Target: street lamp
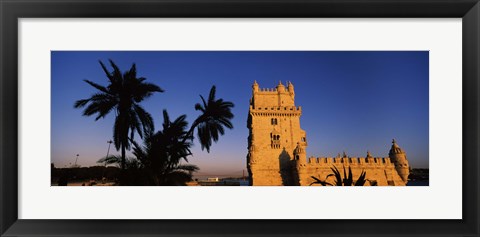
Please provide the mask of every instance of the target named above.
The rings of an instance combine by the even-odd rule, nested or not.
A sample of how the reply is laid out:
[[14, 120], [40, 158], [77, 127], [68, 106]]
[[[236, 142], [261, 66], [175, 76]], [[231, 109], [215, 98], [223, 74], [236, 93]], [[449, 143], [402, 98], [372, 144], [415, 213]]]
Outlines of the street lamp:
[[108, 145], [107, 154], [105, 158], [105, 167], [102, 173], [102, 182], [105, 183], [106, 179], [105, 174], [105, 170], [107, 166], [107, 163], [109, 154], [110, 146], [113, 142], [114, 141], [110, 140], [106, 142], [110, 145]]
[[113, 142], [114, 141], [110, 140], [106, 142], [110, 145], [108, 145], [107, 154], [105, 160], [105, 167], [107, 165], [107, 161], [109, 154], [110, 146]]
[[75, 168], [77, 165], [77, 159], [78, 161], [79, 154], [76, 154], [76, 158], [74, 166]]

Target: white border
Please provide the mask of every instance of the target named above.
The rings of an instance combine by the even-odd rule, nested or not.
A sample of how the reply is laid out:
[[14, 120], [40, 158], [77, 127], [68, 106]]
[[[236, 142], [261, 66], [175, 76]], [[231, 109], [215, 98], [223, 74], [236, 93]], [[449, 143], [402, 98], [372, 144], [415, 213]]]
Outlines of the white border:
[[[372, 218], [387, 219], [462, 219], [461, 173], [462, 141], [462, 90], [461, 19], [113, 19], [20, 19], [19, 27], [19, 219], [28, 219], [207, 219], [212, 218], [295, 219], [299, 218], [316, 219], [335, 219], [339, 218], [368, 219]], [[323, 188], [295, 187], [72, 187], [50, 187], [50, 50], [430, 50], [430, 187]]]

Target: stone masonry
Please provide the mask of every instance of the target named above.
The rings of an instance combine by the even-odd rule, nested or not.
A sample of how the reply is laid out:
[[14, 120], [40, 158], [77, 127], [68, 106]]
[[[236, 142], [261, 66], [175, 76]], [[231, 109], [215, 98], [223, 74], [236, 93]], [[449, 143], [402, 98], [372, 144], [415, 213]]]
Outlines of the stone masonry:
[[[405, 186], [408, 180], [409, 166], [405, 152], [393, 141], [388, 157], [373, 157], [368, 151], [366, 157], [350, 157], [345, 154], [334, 157], [310, 157], [307, 161], [306, 152], [307, 143], [306, 132], [300, 128], [300, 117], [302, 113], [302, 108], [295, 105], [295, 97], [294, 86], [290, 81], [286, 87], [281, 82], [274, 88], [261, 89], [255, 81], [252, 88], [247, 126], [249, 130], [247, 164], [251, 185], [272, 186], [311, 185], [314, 181], [313, 176], [324, 181], [328, 175], [333, 173], [331, 168], [336, 167], [343, 176], [343, 170], [351, 168], [354, 180], [358, 179], [362, 171], [366, 171], [366, 185], [393, 186]], [[333, 183], [333, 177], [329, 177], [326, 181]]]

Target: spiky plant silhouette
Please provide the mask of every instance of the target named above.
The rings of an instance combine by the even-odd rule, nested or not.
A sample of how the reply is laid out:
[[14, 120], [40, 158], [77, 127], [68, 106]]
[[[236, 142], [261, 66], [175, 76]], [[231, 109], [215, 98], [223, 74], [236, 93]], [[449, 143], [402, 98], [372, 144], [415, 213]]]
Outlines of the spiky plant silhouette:
[[[173, 121], [171, 121], [167, 111], [165, 109], [163, 113], [164, 122], [161, 130], [155, 133], [152, 132], [148, 133], [143, 142], [143, 147], [133, 140], [133, 153], [137, 159], [141, 161], [144, 165], [148, 174], [150, 175], [153, 185], [183, 185], [192, 178], [192, 173], [198, 170], [197, 166], [189, 164], [182, 164], [181, 161], [188, 162], [188, 156], [192, 155], [190, 148], [192, 146], [191, 139], [186, 130], [188, 123], [185, 119], [187, 115], [181, 115]], [[186, 136], [190, 139], [185, 140]]]
[[[348, 175], [347, 175], [345, 167], [343, 167], [343, 179], [338, 169], [334, 166], [330, 168], [333, 172], [333, 173], [326, 176], [325, 180], [321, 180], [315, 176], [311, 176], [311, 178], [316, 180], [309, 185], [319, 184], [323, 186], [364, 186], [366, 181], [367, 181], [365, 177], [367, 172], [363, 171], [362, 171], [359, 177], [356, 181], [354, 181], [351, 169], [351, 167], [348, 167]], [[335, 176], [335, 180], [333, 184], [326, 181], [331, 176]]]

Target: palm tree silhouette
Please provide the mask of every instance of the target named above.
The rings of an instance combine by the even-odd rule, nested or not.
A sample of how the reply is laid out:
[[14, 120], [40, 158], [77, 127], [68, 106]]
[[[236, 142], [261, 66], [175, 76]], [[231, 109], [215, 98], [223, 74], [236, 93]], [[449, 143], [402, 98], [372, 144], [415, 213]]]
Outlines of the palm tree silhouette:
[[203, 112], [193, 123], [192, 126], [184, 139], [192, 138], [195, 128], [197, 128], [197, 136], [200, 142], [202, 150], [206, 149], [208, 153], [213, 142], [217, 142], [219, 138], [219, 134], [224, 135], [225, 131], [224, 127], [231, 129], [234, 127], [230, 121], [234, 116], [230, 109], [234, 107], [233, 102], [223, 101], [223, 99], [215, 99], [216, 87], [212, 85], [207, 101], [200, 95], [202, 102], [195, 104], [195, 110]]
[[74, 105], [75, 108], [82, 108], [86, 106], [83, 112], [84, 116], [96, 115], [95, 120], [101, 119], [114, 110], [116, 116], [114, 126], [113, 136], [114, 144], [117, 150], [121, 149], [121, 169], [125, 171], [126, 165], [125, 151], [130, 148], [130, 140], [132, 140], [136, 131], [142, 138], [144, 133], [152, 130], [153, 124], [153, 120], [150, 114], [141, 107], [139, 103], [156, 92], [161, 92], [165, 91], [155, 84], [143, 82], [147, 79], [142, 77], [138, 78], [135, 64], [126, 72], [122, 73], [116, 64], [111, 60], [109, 60], [110, 64], [113, 69], [111, 73], [101, 61], [99, 62], [109, 81], [108, 86], [103, 86], [88, 80], [83, 80], [98, 91], [89, 98], [76, 101]]
[[179, 163], [183, 160], [188, 162], [187, 156], [192, 155], [190, 148], [193, 144], [188, 140], [192, 139], [186, 130], [188, 125], [186, 120], [186, 115], [181, 115], [172, 122], [166, 110], [163, 110], [163, 129], [153, 134], [153, 127], [151, 132], [147, 133], [143, 142], [143, 146], [132, 140], [133, 148], [133, 153], [136, 157], [144, 165], [149, 176], [152, 177], [152, 183], [155, 185], [183, 185], [192, 178], [192, 172], [197, 171], [198, 167], [194, 165]]

